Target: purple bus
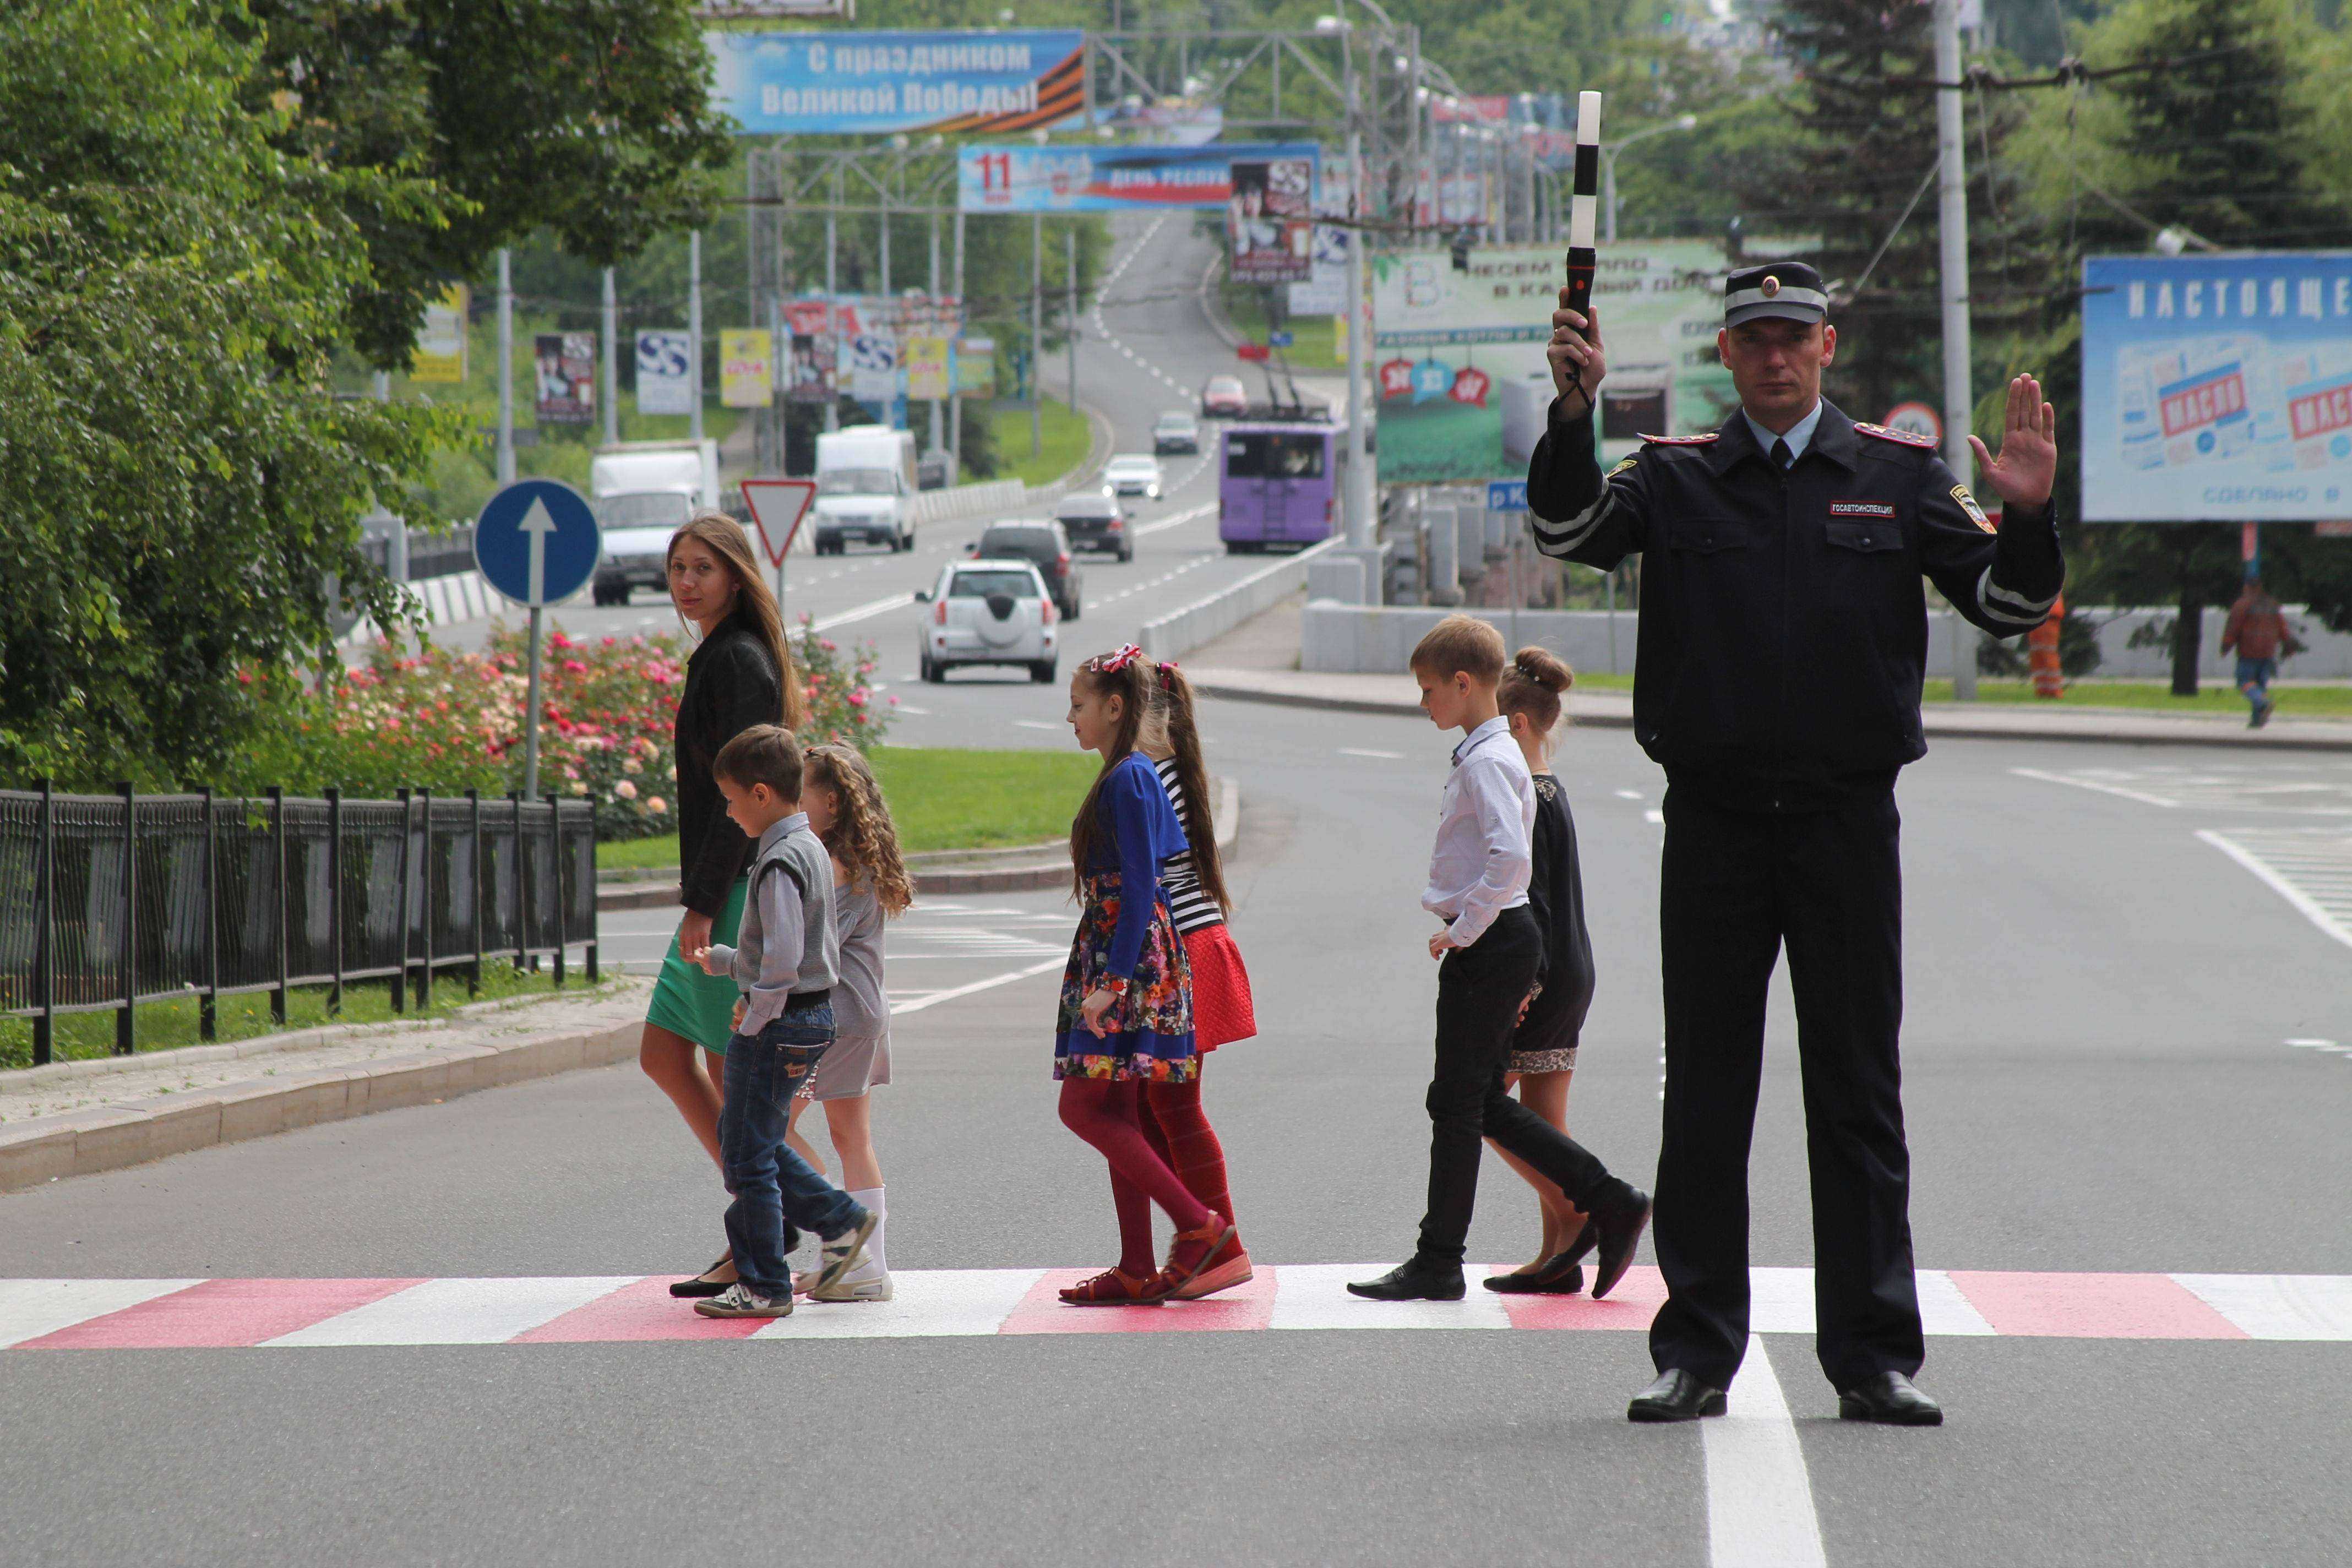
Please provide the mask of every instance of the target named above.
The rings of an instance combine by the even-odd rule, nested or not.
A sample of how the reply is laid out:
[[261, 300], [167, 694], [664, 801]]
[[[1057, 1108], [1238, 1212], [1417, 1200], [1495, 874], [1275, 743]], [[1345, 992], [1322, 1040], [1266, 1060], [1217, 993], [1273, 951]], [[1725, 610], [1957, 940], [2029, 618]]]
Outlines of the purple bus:
[[1259, 552], [1276, 543], [1304, 547], [1331, 536], [1334, 529], [1335, 501], [1346, 458], [1345, 425], [1336, 423], [1235, 422], [1222, 430], [1219, 450], [1219, 531], [1228, 553]]

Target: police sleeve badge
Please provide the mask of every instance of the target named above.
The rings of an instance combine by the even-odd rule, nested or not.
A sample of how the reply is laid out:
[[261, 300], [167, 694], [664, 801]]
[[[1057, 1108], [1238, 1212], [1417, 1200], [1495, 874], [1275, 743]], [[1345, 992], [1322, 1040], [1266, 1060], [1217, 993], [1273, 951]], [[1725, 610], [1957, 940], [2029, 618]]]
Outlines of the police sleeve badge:
[[1622, 459], [1610, 470], [1608, 478], [1613, 478], [1638, 467], [1638, 456], [1628, 456]]
[[1997, 534], [1996, 527], [1964, 484], [1957, 484], [1951, 488], [1950, 494], [1955, 501], [1976, 526], [1985, 532]]

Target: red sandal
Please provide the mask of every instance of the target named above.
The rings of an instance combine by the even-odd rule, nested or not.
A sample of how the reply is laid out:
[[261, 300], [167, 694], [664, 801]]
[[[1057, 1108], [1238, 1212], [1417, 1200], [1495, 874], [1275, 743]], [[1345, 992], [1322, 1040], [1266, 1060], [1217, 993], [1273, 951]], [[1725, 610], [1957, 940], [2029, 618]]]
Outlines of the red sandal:
[[1161, 1298], [1172, 1296], [1195, 1281], [1235, 1235], [1235, 1226], [1213, 1210], [1209, 1223], [1194, 1230], [1177, 1233], [1167, 1263], [1151, 1283]]
[[1136, 1305], [1160, 1305], [1167, 1292], [1157, 1289], [1161, 1276], [1136, 1276], [1114, 1267], [1057, 1292], [1065, 1304], [1082, 1306]]

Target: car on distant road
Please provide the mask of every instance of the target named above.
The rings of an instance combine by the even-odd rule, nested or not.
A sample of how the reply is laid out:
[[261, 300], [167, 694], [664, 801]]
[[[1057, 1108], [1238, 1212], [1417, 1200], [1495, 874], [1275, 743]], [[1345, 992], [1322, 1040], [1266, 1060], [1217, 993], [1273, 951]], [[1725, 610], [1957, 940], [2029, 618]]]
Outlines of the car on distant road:
[[1192, 414], [1181, 411], [1171, 411], [1160, 416], [1152, 429], [1155, 455], [1176, 453], [1195, 454], [1199, 451], [1199, 425]]
[[1116, 497], [1102, 490], [1080, 490], [1065, 495], [1055, 505], [1055, 518], [1064, 531], [1072, 550], [1085, 549], [1109, 552], [1121, 562], [1131, 561], [1135, 552], [1129, 518]]
[[1204, 385], [1202, 394], [1202, 411], [1204, 416], [1243, 416], [1248, 413], [1248, 396], [1244, 386], [1238, 375], [1220, 374], [1210, 378]]
[[1056, 605], [1036, 566], [1022, 558], [985, 558], [947, 564], [930, 589], [917, 592], [917, 602], [931, 605], [919, 630], [919, 668], [926, 683], [940, 683], [950, 668], [979, 665], [1025, 667], [1035, 683], [1051, 684], [1057, 676]]
[[1051, 519], [1005, 521], [991, 524], [970, 550], [974, 558], [991, 560], [1018, 559], [1029, 561], [1040, 573], [1065, 620], [1079, 620], [1082, 607], [1082, 576], [1073, 562], [1070, 538], [1060, 522]]
[[1105, 484], [1116, 495], [1139, 494], [1154, 501], [1161, 499], [1164, 475], [1155, 456], [1130, 453], [1114, 455], [1107, 464], [1104, 474]]

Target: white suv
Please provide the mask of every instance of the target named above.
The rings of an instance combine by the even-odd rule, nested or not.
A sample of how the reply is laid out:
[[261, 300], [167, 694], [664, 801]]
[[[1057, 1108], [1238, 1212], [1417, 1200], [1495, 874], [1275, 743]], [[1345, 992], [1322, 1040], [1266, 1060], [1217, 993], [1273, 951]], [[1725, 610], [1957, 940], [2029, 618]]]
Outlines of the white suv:
[[921, 678], [929, 683], [942, 682], [949, 668], [967, 665], [1024, 665], [1037, 683], [1051, 683], [1056, 679], [1057, 609], [1033, 563], [1024, 559], [979, 559], [952, 563], [944, 568], [932, 589], [917, 593], [917, 601], [932, 605], [919, 632], [919, 658]]

